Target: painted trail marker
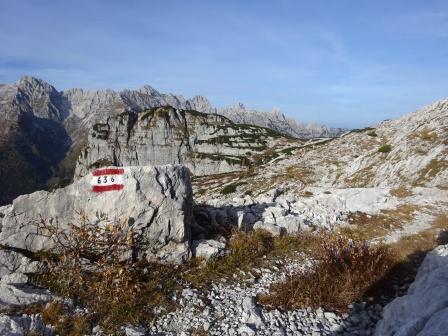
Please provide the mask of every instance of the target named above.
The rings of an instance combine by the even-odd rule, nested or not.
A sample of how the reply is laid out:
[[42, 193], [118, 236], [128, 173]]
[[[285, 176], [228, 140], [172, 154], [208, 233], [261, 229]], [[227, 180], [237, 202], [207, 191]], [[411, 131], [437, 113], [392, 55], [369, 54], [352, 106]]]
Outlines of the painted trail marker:
[[92, 191], [97, 193], [101, 192], [122, 190], [124, 187], [123, 182], [124, 168], [103, 168], [105, 169], [100, 169], [93, 171], [92, 176], [93, 174], [92, 181]]

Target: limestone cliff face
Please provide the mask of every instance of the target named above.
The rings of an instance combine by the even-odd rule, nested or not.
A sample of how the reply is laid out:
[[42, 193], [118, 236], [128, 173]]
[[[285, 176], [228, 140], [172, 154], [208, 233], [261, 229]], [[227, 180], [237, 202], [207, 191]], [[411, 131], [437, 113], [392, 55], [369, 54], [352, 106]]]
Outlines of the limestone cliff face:
[[0, 196], [0, 204], [8, 203], [17, 196], [24, 193], [28, 193], [45, 186], [48, 180], [57, 173], [58, 166], [65, 156], [72, 142], [63, 125], [67, 116], [66, 101], [55, 88], [48, 84], [30, 77], [24, 77], [14, 84], [0, 86], [0, 182], [2, 189]]
[[249, 165], [252, 156], [263, 152], [286, 138], [269, 129], [253, 126], [235, 124], [226, 118], [219, 115], [201, 113], [189, 110], [181, 110], [170, 107], [162, 107], [148, 110], [140, 113], [126, 112], [108, 118], [102, 123], [94, 124], [89, 135], [88, 145], [82, 152], [78, 160], [75, 172], [75, 177], [83, 177], [92, 170], [105, 165], [124, 166], [132, 165], [137, 166], [143, 165], [180, 164], [186, 165], [194, 175], [204, 175], [237, 171], [244, 169]]

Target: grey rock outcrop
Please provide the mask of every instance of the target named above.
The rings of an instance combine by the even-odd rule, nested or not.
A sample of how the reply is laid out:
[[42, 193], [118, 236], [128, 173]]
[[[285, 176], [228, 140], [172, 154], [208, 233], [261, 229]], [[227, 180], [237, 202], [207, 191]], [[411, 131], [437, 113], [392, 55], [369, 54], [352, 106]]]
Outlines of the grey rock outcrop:
[[9, 316], [1, 314], [0, 317], [0, 334], [4, 336], [23, 336], [35, 334], [46, 336], [54, 335], [53, 329], [45, 325], [40, 315], [34, 314], [36, 315]]
[[148, 110], [137, 114], [129, 112], [110, 117], [103, 123], [95, 124], [89, 136], [88, 146], [83, 150], [78, 160], [75, 173], [76, 177], [84, 176], [91, 170], [104, 165], [125, 166], [156, 165], [173, 163], [186, 165], [194, 175], [205, 175], [237, 171], [245, 169], [250, 162], [251, 155], [262, 153], [280, 141], [285, 139], [279, 134], [269, 129], [254, 126], [234, 124], [225, 117], [188, 110], [180, 110], [169, 107], [162, 107]]
[[[39, 267], [39, 263], [30, 259], [22, 254], [12, 250], [0, 249], [0, 278], [13, 274], [18, 274], [32, 273], [36, 271]], [[0, 208], [0, 213], [2, 211]]]
[[136, 254], [152, 259], [159, 259], [163, 261], [178, 262], [189, 258], [190, 254], [189, 240], [192, 217], [192, 195], [188, 169], [177, 165], [162, 166], [124, 167], [122, 178], [123, 189], [101, 192], [94, 192], [92, 185], [97, 177], [88, 175], [67, 187], [50, 192], [42, 191], [18, 197], [11, 205], [1, 208], [2, 217], [0, 239], [0, 244], [8, 248], [34, 252], [51, 249], [52, 241], [44, 231], [38, 230], [37, 222], [42, 218], [62, 229], [67, 228], [69, 224], [79, 224], [79, 212], [82, 211], [90, 223], [101, 225], [112, 223], [126, 223], [137, 235]]
[[[0, 283], [0, 309], [3, 309], [11, 307], [24, 306], [37, 303], [43, 303], [48, 302], [54, 299], [54, 297], [48, 290], [44, 289], [35, 288], [25, 283], [14, 284]], [[21, 279], [20, 282], [26, 281], [28, 280]]]
[[448, 327], [448, 245], [443, 245], [438, 247], [427, 255], [419, 270], [415, 280], [405, 296], [397, 298], [385, 307], [383, 314], [383, 318], [376, 327], [375, 335], [382, 336], [394, 335], [399, 336], [423, 335], [427, 336], [432, 335], [445, 335]]

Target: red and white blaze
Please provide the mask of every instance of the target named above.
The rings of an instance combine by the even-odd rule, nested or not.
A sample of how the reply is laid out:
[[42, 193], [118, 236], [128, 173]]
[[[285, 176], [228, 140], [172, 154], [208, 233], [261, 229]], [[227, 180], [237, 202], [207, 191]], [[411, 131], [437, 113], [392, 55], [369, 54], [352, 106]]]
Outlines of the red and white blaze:
[[124, 187], [123, 182], [124, 168], [105, 168], [104, 169], [100, 169], [93, 171], [92, 176], [93, 174], [92, 181], [92, 192], [98, 192], [114, 191], [122, 190]]

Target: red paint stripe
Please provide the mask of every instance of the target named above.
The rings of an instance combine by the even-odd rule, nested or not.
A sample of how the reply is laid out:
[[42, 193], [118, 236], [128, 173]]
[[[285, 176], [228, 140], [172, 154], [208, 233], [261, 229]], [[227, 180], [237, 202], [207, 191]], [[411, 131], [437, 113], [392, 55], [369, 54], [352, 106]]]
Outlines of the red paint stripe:
[[94, 176], [107, 175], [119, 175], [124, 174], [124, 169], [122, 168], [104, 168], [106, 169], [101, 169], [93, 171], [92, 175]]
[[122, 190], [124, 187], [124, 185], [120, 184], [113, 184], [115, 185], [97, 186], [93, 186], [92, 192], [101, 192], [112, 191], [117, 190], [115, 191]]

